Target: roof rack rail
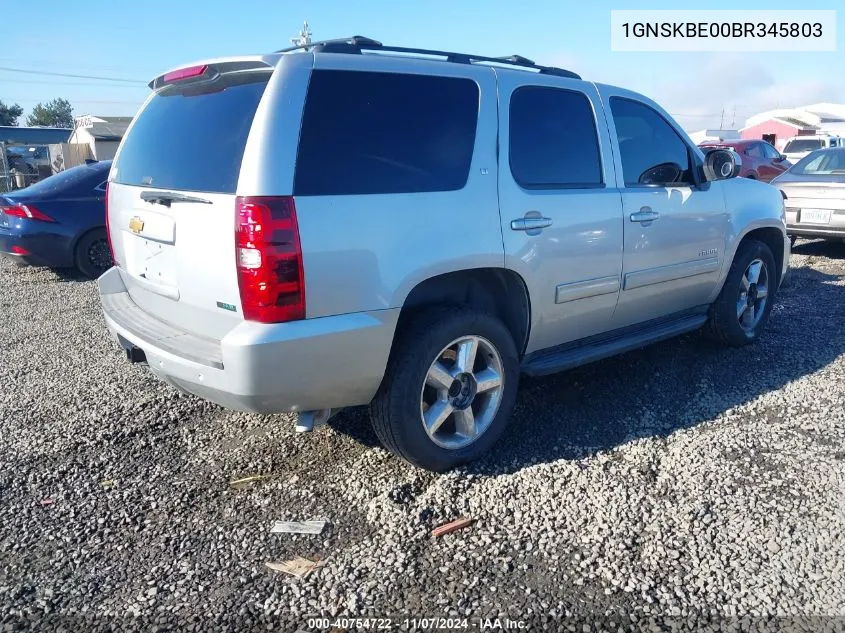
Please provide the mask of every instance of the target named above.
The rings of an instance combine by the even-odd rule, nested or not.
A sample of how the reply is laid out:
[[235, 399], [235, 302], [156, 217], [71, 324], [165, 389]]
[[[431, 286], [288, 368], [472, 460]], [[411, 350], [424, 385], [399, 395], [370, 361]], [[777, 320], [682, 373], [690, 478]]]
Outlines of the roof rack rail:
[[469, 64], [477, 62], [510, 65], [537, 71], [541, 74], [551, 75], [576, 79], [581, 79], [580, 75], [566, 69], [550, 66], [537, 65], [534, 61], [518, 55], [514, 55], [499, 57], [490, 57], [470, 54], [427, 49], [403, 47], [385, 45], [376, 40], [358, 35], [347, 38], [334, 39], [307, 43], [278, 50], [276, 53], [284, 53], [300, 50], [310, 50], [314, 52], [323, 52], [361, 54], [363, 50], [372, 51], [379, 51], [438, 57], [443, 57], [448, 62]]

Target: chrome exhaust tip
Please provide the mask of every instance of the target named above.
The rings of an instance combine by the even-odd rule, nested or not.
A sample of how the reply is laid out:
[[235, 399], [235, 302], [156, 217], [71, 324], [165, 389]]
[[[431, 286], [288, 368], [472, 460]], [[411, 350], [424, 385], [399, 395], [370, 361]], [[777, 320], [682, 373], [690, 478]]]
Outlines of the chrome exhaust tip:
[[316, 427], [327, 422], [337, 410], [327, 409], [299, 412], [297, 415], [296, 432], [310, 432]]

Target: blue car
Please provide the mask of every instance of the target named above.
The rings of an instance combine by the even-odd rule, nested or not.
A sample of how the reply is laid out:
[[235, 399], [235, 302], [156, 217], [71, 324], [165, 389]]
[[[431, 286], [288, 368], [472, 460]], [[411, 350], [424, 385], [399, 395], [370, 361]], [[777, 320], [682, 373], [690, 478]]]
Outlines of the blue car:
[[8, 257], [21, 264], [62, 268], [74, 267], [88, 277], [96, 278], [112, 265], [111, 255], [106, 229], [105, 192], [111, 161], [102, 161], [73, 167], [23, 189], [0, 195], [0, 256]]

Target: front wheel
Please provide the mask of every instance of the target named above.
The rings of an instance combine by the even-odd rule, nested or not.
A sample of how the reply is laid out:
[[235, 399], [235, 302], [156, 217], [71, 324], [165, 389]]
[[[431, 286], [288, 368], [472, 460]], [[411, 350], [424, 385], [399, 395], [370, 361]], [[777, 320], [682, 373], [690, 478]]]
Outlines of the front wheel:
[[495, 317], [463, 307], [429, 309], [412, 319], [397, 336], [384, 380], [369, 410], [375, 432], [386, 448], [419, 467], [438, 472], [446, 471], [460, 464], [475, 460], [490, 449], [504, 430], [514, 406], [519, 378], [519, 368], [516, 347], [508, 329]]
[[767, 245], [756, 240], [747, 240], [740, 245], [720, 294], [712, 307], [708, 328], [709, 332], [714, 339], [729, 346], [741, 346], [756, 341], [768, 321], [778, 283], [778, 273], [772, 253]]

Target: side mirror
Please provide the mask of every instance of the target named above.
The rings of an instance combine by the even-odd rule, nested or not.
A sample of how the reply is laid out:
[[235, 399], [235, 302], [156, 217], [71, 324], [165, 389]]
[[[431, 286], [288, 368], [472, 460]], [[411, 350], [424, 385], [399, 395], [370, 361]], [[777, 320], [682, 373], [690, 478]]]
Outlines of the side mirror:
[[738, 176], [741, 170], [742, 164], [742, 160], [738, 153], [732, 150], [719, 148], [710, 150], [705, 154], [704, 163], [704, 170], [708, 181], [723, 180], [733, 178]]
[[772, 160], [776, 163], [780, 163], [786, 160], [786, 157], [782, 154], [780, 154]]

